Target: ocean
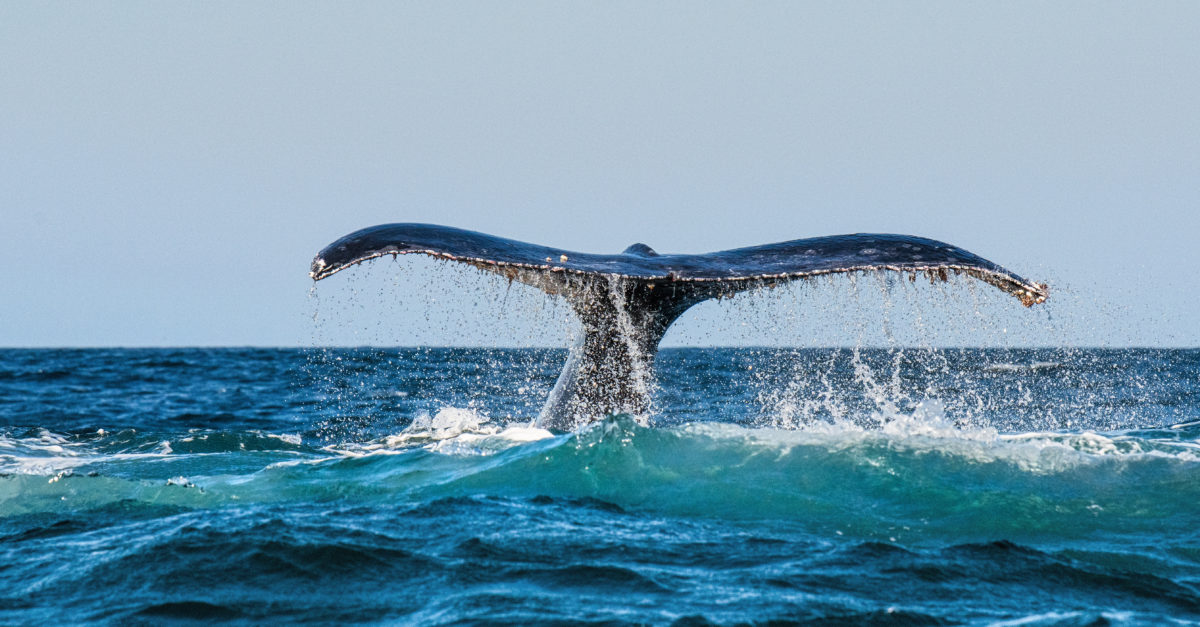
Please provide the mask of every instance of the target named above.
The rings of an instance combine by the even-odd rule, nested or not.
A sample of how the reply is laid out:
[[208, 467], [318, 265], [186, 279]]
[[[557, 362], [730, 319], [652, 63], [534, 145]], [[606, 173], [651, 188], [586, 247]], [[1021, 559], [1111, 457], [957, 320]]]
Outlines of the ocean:
[[668, 348], [659, 353], [656, 403], [648, 417], [613, 416], [575, 433], [554, 433], [531, 426], [565, 358], [563, 350], [422, 348], [261, 349], [0, 349], [0, 624], [159, 624], [164, 622], [462, 624], [1080, 625], [1200, 624], [1200, 350], [1038, 349]]

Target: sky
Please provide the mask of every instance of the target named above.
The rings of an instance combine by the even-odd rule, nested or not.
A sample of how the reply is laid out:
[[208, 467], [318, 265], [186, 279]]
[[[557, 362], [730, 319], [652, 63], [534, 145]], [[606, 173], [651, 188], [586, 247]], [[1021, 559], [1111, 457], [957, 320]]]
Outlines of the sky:
[[[464, 342], [472, 319], [429, 325], [428, 313], [505, 307], [504, 290], [439, 280], [441, 265], [409, 266], [402, 282], [389, 265], [321, 282], [314, 298], [306, 270], [316, 250], [351, 230], [386, 222], [434, 222], [572, 250], [615, 253], [640, 240], [663, 252], [703, 252], [813, 236], [855, 232], [902, 232], [951, 242], [1052, 287], [1050, 314], [1028, 313], [1012, 300], [987, 302], [985, 315], [1055, 321], [1050, 336], [1039, 321], [1014, 342], [1031, 344], [1199, 346], [1200, 178], [1200, 3], [1190, 2], [689, 2], [518, 3], [70, 2], [0, 2], [0, 240], [7, 266], [0, 294], [0, 346], [300, 346], [313, 342], [356, 343], [370, 318], [383, 315], [398, 343]], [[802, 313], [814, 326], [837, 328], [841, 320], [800, 296], [769, 316]], [[358, 322], [315, 329], [322, 319], [336, 318], [346, 289], [363, 293]], [[727, 340], [728, 312], [691, 323], [700, 342]], [[948, 343], [971, 343], [973, 335], [950, 333]]]

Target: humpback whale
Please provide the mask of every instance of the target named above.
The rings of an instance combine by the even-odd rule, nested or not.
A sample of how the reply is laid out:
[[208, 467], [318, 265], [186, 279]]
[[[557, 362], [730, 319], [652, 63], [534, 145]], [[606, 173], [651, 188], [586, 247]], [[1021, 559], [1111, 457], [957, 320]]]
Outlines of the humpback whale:
[[542, 246], [452, 227], [415, 223], [396, 223], [370, 227], [345, 235], [319, 252], [312, 262], [310, 275], [316, 282], [348, 267], [380, 256], [419, 253], [464, 263], [565, 298], [582, 322], [583, 331], [536, 421], [539, 426], [567, 431], [615, 413], [642, 414], [649, 409], [653, 384], [653, 362], [659, 343], [669, 326], [690, 307], [707, 299], [729, 297], [743, 291], [776, 286], [784, 282], [832, 274], [882, 270], [946, 281], [950, 274], [962, 274], [982, 281], [1018, 298], [1027, 307], [1047, 300], [1047, 286], [1025, 279], [986, 259], [947, 243], [914, 236], [890, 234], [853, 234], [810, 238], [704, 254], [660, 254], [644, 243], [633, 244], [620, 254], [589, 254]]

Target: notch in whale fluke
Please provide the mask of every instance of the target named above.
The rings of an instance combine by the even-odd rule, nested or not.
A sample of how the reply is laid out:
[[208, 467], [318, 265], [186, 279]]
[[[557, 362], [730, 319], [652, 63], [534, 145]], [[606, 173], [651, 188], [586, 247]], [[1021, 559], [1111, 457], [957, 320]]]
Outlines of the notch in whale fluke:
[[979, 256], [944, 242], [904, 235], [858, 234], [811, 238], [704, 254], [659, 254], [645, 244], [635, 244], [616, 255], [589, 254], [536, 245], [455, 228], [425, 224], [387, 224], [356, 231], [330, 244], [313, 259], [310, 276], [319, 281], [349, 266], [380, 256], [419, 253], [466, 263], [566, 298], [578, 316], [584, 329], [537, 420], [540, 426], [569, 430], [614, 413], [644, 414], [650, 408], [654, 358], [660, 340], [672, 322], [690, 307], [706, 299], [730, 296], [739, 292], [820, 275], [869, 271], [893, 271], [945, 281], [952, 274], [964, 274], [992, 285], [1018, 298], [1026, 307], [1046, 301], [1047, 287], [1027, 280]]
[[649, 246], [643, 243], [635, 243], [626, 248], [622, 253], [624, 255], [636, 255], [646, 257], [655, 257], [659, 256], [658, 253]]

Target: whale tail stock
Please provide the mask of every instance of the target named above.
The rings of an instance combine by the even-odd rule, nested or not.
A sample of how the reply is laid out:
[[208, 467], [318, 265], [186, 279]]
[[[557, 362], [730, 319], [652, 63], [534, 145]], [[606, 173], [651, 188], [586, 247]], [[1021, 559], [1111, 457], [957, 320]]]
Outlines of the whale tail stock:
[[465, 263], [565, 298], [581, 320], [582, 333], [539, 416], [538, 425], [567, 431], [612, 413], [642, 414], [649, 409], [653, 384], [653, 360], [667, 327], [690, 307], [706, 299], [732, 296], [740, 292], [828, 274], [880, 270], [907, 273], [914, 279], [922, 273], [931, 280], [947, 280], [950, 274], [967, 274], [1017, 297], [1026, 307], [1046, 301], [1047, 286], [1028, 281], [987, 260], [950, 244], [913, 236], [882, 234], [858, 234], [812, 238], [698, 255], [660, 255], [644, 244], [634, 244], [618, 255], [588, 254], [541, 246], [445, 226], [409, 223], [380, 225], [356, 231], [330, 244], [314, 258], [309, 276], [319, 281], [345, 268], [380, 256], [419, 253]]

